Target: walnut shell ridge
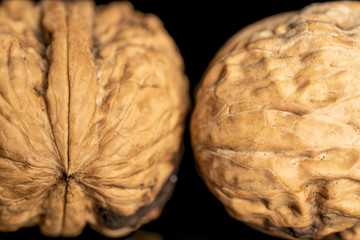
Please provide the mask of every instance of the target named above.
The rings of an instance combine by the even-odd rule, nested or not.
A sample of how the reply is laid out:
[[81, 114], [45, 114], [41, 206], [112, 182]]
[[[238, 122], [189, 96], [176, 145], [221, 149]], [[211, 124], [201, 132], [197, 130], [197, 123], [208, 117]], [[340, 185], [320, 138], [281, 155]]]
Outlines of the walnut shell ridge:
[[87, 223], [94, 229], [108, 236], [116, 237], [125, 235], [149, 221], [158, 217], [175, 184], [174, 177], [178, 165], [185, 117], [189, 107], [188, 81], [184, 73], [183, 61], [174, 42], [156, 16], [135, 11], [130, 4], [125, 2], [96, 6], [90, 1], [4, 1], [0, 7], [0, 79], [0, 231], [14, 231], [22, 227], [38, 225], [43, 233], [50, 236], [77, 236]]
[[196, 94], [196, 104], [191, 120], [191, 138], [198, 169], [209, 189], [224, 205], [231, 216], [265, 233], [288, 239], [319, 239], [327, 236], [331, 239], [360, 239], [358, 224], [360, 216], [360, 32], [360, 2], [343, 2], [313, 4], [299, 11], [286, 13], [267, 18], [249, 26], [233, 36], [220, 50], [209, 65]]

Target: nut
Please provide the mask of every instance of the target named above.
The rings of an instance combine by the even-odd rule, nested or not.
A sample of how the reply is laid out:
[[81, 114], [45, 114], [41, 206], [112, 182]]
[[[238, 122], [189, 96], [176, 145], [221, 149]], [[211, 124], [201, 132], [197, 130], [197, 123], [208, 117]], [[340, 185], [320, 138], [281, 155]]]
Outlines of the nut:
[[41, 232], [50, 236], [77, 236], [87, 223], [96, 230], [108, 236], [122, 236], [136, 229], [145, 223], [158, 217], [174, 186], [174, 178], [179, 160], [179, 154], [185, 118], [189, 103], [187, 78], [184, 74], [183, 61], [174, 42], [164, 29], [160, 20], [154, 15], [135, 12], [129, 3], [114, 3], [97, 7], [91, 1], [44, 1], [36, 3], [28, 1], [4, 1], [0, 8], [0, 54], [2, 61], [0, 68], [1, 81], [0, 88], [0, 231], [14, 231], [25, 226], [40, 225]]
[[229, 40], [213, 59], [197, 91], [196, 104], [191, 121], [191, 131], [192, 143], [200, 174], [213, 194], [222, 202], [231, 216], [265, 233], [288, 239], [318, 239], [333, 233], [346, 239], [360, 239], [357, 229], [360, 213], [360, 85], [360, 2], [330, 2], [319, 4], [313, 4], [300, 11], [285, 13], [267, 18], [245, 28]]

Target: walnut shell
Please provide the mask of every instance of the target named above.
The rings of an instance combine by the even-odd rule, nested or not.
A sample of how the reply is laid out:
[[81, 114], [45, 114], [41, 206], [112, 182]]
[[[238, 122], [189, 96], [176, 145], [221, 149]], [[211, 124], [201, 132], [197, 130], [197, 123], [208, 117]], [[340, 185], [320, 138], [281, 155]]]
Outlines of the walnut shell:
[[0, 8], [0, 54], [2, 63], [0, 69], [0, 231], [14, 231], [25, 226], [40, 225], [41, 232], [50, 236], [77, 236], [87, 223], [96, 230], [108, 236], [122, 236], [136, 229], [141, 225], [158, 217], [174, 186], [182, 135], [189, 102], [188, 91], [188, 80], [184, 74], [183, 61], [174, 42], [164, 29], [160, 20], [154, 15], [135, 12], [129, 3], [114, 3], [97, 7], [91, 1], [44, 1], [36, 3], [25, 1], [4, 1]]
[[289, 239], [318, 239], [333, 233], [345, 231], [332, 236], [347, 239], [360, 239], [360, 234], [356, 226], [360, 217], [360, 57], [360, 2], [330, 2], [319, 4], [313, 4], [300, 11], [285, 13], [267, 18], [247, 27], [231, 38], [215, 56], [203, 78], [196, 95], [196, 104], [191, 121], [191, 133], [192, 143], [199, 171], [210, 190], [224, 205], [231, 216], [259, 230], [272, 235]]

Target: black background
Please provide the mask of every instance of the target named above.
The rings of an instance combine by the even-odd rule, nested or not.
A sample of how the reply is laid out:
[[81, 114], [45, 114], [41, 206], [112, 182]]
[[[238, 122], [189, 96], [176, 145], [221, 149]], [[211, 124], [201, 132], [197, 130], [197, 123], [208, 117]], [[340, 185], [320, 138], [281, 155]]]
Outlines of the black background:
[[[313, 2], [304, 0], [284, 1], [195, 1], [165, 1], [135, 0], [131, 1], [136, 9], [143, 12], [156, 14], [163, 22], [165, 27], [177, 44], [184, 59], [186, 73], [190, 81], [190, 88], [192, 100], [194, 88], [199, 82], [208, 64], [219, 48], [224, 44], [226, 40], [243, 27], [265, 17], [288, 11], [298, 10]], [[208, 190], [196, 171], [190, 141], [188, 127], [184, 135], [185, 143], [185, 151], [179, 172], [177, 184], [173, 195], [166, 205], [161, 216], [157, 219], [148, 224], [144, 225], [141, 229], [148, 232], [157, 232], [166, 240], [189, 240], [256, 239], [273, 240], [277, 239], [258, 232], [231, 218], [226, 212], [221, 204]], [[32, 228], [25, 228], [13, 233], [0, 233], [0, 239], [14, 239], [20, 237], [25, 237], [33, 239], [52, 239], [41, 235], [37, 226]], [[75, 239], [108, 239], [86, 227], [83, 233]], [[103, 4], [111, 1], [96, 1], [96, 4]]]

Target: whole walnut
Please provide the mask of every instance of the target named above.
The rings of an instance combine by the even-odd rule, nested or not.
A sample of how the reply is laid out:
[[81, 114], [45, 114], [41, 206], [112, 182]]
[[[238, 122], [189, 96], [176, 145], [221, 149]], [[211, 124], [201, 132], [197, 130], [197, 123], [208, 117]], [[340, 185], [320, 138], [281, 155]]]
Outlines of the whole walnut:
[[188, 91], [188, 81], [184, 73], [183, 62], [175, 43], [164, 29], [160, 20], [153, 15], [136, 12], [129, 3], [114, 3], [97, 7], [91, 1], [4, 1], [0, 8], [0, 79], [0, 231], [14, 231], [25, 226], [39, 225], [42, 233], [51, 236], [77, 236], [88, 223], [93, 229], [109, 236], [122, 236], [138, 228], [143, 224], [158, 217], [174, 186], [179, 158], [182, 135], [189, 102]]
[[288, 239], [318, 239], [332, 234], [329, 239], [360, 239], [360, 229], [358, 225], [360, 216], [360, 2], [344, 2], [313, 4], [300, 11], [286, 13], [267, 18], [245, 28], [230, 39], [217, 54], [209, 66], [196, 93], [196, 104], [191, 121], [191, 131], [192, 143], [199, 171], [210, 190], [224, 205], [231, 216], [265, 233]]

